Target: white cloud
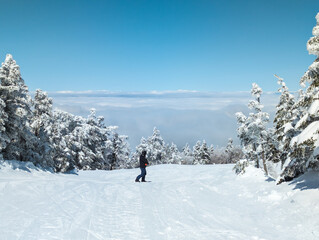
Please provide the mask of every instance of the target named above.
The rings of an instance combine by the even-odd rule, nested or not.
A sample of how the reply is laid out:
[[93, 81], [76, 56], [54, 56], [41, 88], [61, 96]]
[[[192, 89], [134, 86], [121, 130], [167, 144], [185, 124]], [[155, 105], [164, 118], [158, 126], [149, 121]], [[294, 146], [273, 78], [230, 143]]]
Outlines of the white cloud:
[[[147, 137], [151, 135], [154, 126], [158, 127], [167, 143], [173, 141], [180, 147], [187, 142], [192, 145], [198, 140], [205, 140], [210, 144], [222, 146], [226, 145], [228, 138], [232, 137], [236, 141], [236, 129], [237, 127], [235, 115], [236, 111], [243, 111], [247, 113], [247, 103], [251, 99], [250, 92], [203, 92], [183, 90], [176, 91], [126, 92], [94, 91], [77, 92], [71, 91], [49, 92], [49, 96], [53, 98], [54, 106], [77, 115], [87, 116], [91, 107], [95, 108], [98, 114], [104, 116], [107, 124], [119, 126], [120, 133], [130, 136], [131, 147], [135, 147], [138, 144], [142, 136]], [[265, 106], [265, 110], [269, 112], [273, 115], [278, 100], [279, 94], [268, 92], [262, 95], [262, 102]]]

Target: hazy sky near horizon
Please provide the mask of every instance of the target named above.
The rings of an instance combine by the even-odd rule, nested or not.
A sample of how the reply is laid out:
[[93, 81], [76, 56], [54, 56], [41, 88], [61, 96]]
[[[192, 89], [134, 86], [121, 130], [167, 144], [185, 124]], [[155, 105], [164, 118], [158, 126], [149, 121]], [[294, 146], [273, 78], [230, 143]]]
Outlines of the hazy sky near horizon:
[[[79, 92], [64, 91], [62, 92], [49, 92], [49, 96], [53, 97], [54, 107], [80, 116], [87, 117], [91, 108], [95, 108], [98, 115], [104, 116], [106, 125], [116, 125], [120, 134], [128, 135], [130, 144], [133, 150], [139, 144], [142, 137], [147, 138], [152, 135], [154, 126], [159, 129], [163, 138], [166, 143], [174, 142], [181, 149], [187, 142], [191, 147], [199, 140], [205, 140], [210, 145], [222, 147], [226, 145], [229, 138], [234, 139], [234, 144], [239, 144], [236, 131], [237, 127], [235, 113], [241, 111], [247, 114], [249, 110], [247, 104], [251, 98], [250, 92], [231, 92], [227, 93], [217, 92], [170, 91], [166, 92], [145, 92], [141, 93], [123, 92], [95, 91]], [[272, 120], [275, 111], [275, 107], [278, 101], [280, 95], [277, 93], [264, 93], [261, 98], [262, 102], [265, 106], [264, 110], [269, 113]]]
[[0, 0], [0, 58], [3, 62], [6, 53], [11, 53], [21, 67], [22, 75], [31, 91], [40, 88], [47, 91], [58, 91], [67, 90], [76, 91], [95, 90], [128, 91], [175, 90], [179, 89], [205, 91], [250, 91], [252, 81], [256, 82], [266, 91], [275, 91], [277, 87], [274, 73], [284, 77], [289, 88], [294, 91], [299, 88], [299, 79], [314, 59], [306, 50], [306, 42], [312, 36], [311, 32], [316, 23], [315, 16], [319, 9], [319, 2], [315, 0], [248, 0], [244, 1], [232, 0], [178, 0], [79, 0], [75, 1], [49, 0], [45, 1], [35, 0]]

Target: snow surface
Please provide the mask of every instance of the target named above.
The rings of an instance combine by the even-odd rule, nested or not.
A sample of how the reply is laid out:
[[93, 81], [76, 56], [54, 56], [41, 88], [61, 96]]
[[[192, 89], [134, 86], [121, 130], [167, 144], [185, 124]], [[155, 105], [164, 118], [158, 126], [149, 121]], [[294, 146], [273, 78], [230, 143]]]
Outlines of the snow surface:
[[150, 240], [171, 239], [223, 240], [228, 239], [258, 240], [319, 239], [319, 174], [312, 172], [307, 174], [291, 183], [286, 183], [276, 186], [274, 181], [267, 179], [259, 170], [249, 167], [245, 175], [237, 176], [232, 170], [233, 165], [198, 165], [194, 166], [164, 165], [148, 167], [147, 179], [153, 182], [135, 184], [134, 179], [139, 173], [139, 169], [107, 171], [81, 171], [75, 174], [54, 174], [37, 169], [32, 164], [20, 165], [16, 162], [6, 163], [1, 162], [0, 167], [0, 239], [5, 240], [21, 239], [25, 240], [36, 239], [72, 239], [76, 240], [111, 239], [146, 239]]

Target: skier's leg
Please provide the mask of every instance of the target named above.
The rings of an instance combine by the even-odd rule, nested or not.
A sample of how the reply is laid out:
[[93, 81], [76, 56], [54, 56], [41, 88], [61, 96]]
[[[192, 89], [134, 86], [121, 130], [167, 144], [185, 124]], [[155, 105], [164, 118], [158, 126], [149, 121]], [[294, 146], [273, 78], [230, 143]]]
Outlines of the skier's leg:
[[139, 168], [141, 169], [141, 174], [137, 176], [135, 181], [139, 181], [140, 178], [143, 177], [143, 168]]
[[145, 182], [145, 177], [147, 173], [146, 174], [146, 169], [144, 167], [143, 171], [144, 170], [142, 174], [143, 174], [142, 178], [142, 182]]

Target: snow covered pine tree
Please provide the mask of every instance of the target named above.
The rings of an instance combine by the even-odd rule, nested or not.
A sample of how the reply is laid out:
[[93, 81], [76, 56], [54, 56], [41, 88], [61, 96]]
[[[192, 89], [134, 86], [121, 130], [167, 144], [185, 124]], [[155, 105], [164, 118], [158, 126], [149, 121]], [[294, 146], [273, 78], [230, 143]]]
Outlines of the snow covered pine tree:
[[195, 165], [200, 164], [201, 160], [201, 151], [200, 153], [201, 146], [201, 142], [199, 141], [197, 141], [195, 145], [193, 147], [193, 164]]
[[317, 56], [317, 59], [311, 64], [306, 72], [302, 77], [300, 82], [301, 86], [306, 87], [307, 82], [309, 85], [305, 93], [298, 102], [298, 106], [303, 109], [301, 119], [295, 124], [295, 131], [300, 133], [294, 137], [292, 139], [290, 143], [291, 150], [286, 161], [281, 175], [277, 181], [279, 183], [284, 181], [288, 181], [304, 173], [309, 169], [319, 169], [319, 103], [319, 12], [316, 16], [317, 24], [313, 29], [313, 33], [314, 37], [310, 38], [307, 44], [307, 47], [309, 54], [313, 54]]
[[165, 143], [162, 137], [161, 136], [160, 131], [155, 127], [154, 127], [152, 136], [148, 138], [147, 142], [148, 144], [148, 150], [147, 155], [150, 163], [155, 164], [162, 164], [165, 159]]
[[[264, 170], [268, 175], [267, 170], [265, 155], [265, 147], [267, 144], [267, 134], [266, 126], [269, 120], [269, 114], [265, 112], [262, 112], [263, 105], [260, 102], [260, 97], [262, 93], [262, 89], [255, 83], [253, 83], [251, 93], [255, 100], [251, 100], [248, 105], [249, 108], [255, 112], [249, 114], [247, 117], [241, 112], [236, 113], [237, 121], [239, 125], [237, 130], [239, 139], [240, 139], [246, 159], [247, 160], [254, 163], [254, 164], [258, 169], [260, 166], [260, 160], [262, 160]], [[241, 160], [235, 167], [236, 173], [244, 172], [244, 169], [241, 169], [248, 165]]]
[[231, 138], [229, 138], [228, 143], [226, 147], [225, 152], [227, 155], [226, 163], [232, 163], [233, 159], [235, 156], [233, 143], [233, 139]]
[[2, 154], [5, 159], [9, 160], [32, 161], [36, 161], [40, 159], [39, 154], [36, 149], [36, 145], [37, 139], [33, 133], [30, 125], [32, 117], [31, 102], [31, 98], [29, 94], [27, 86], [25, 85], [20, 73], [20, 68], [13, 59], [12, 55], [8, 54], [7, 53], [5, 61], [0, 69], [0, 97], [3, 102], [1, 105], [6, 114], [3, 113], [2, 125], [5, 129], [6, 133], [2, 138]]
[[113, 156], [112, 160], [113, 160], [111, 168], [112, 169], [130, 168], [134, 166], [131, 165], [130, 158], [130, 148], [128, 142], [128, 136], [122, 135], [117, 134], [119, 133], [115, 133], [111, 141], [112, 141], [112, 146]]
[[167, 161], [166, 159], [167, 163], [172, 164], [181, 164], [182, 158], [180, 153], [178, 149], [176, 144], [172, 143], [171, 144], [171, 145], [167, 147], [168, 151], [168, 153], [166, 155]]
[[188, 143], [185, 143], [187, 144], [183, 147], [182, 151], [181, 155], [182, 153], [182, 158], [181, 163], [184, 164], [192, 164], [193, 162], [193, 155]]
[[10, 140], [8, 136], [7, 135], [5, 125], [8, 120], [8, 116], [5, 110], [6, 105], [4, 101], [0, 98], [0, 160], [3, 160], [3, 154], [2, 156], [3, 151], [6, 147]]
[[290, 142], [291, 138], [295, 135], [293, 117], [295, 112], [294, 109], [295, 103], [293, 95], [289, 93], [288, 89], [283, 79], [276, 75], [275, 76], [278, 80], [280, 87], [278, 90], [281, 94], [279, 101], [276, 107], [277, 110], [274, 119], [274, 129], [275, 131], [274, 136], [275, 144], [273, 144], [272, 151], [275, 152], [269, 160], [275, 162], [281, 162], [281, 169], [285, 162], [290, 151]]
[[210, 160], [210, 155], [209, 150], [207, 146], [207, 144], [205, 140], [204, 139], [200, 148], [200, 164], [209, 164]]
[[48, 97], [47, 93], [37, 88], [34, 98], [33, 103], [33, 117], [31, 126], [35, 134], [38, 139], [37, 143], [37, 147], [40, 151], [41, 158], [38, 164], [46, 167], [50, 167], [54, 168], [53, 147], [50, 143], [50, 135], [48, 131], [46, 131], [50, 128], [52, 117], [52, 106], [53, 102], [51, 98]]

